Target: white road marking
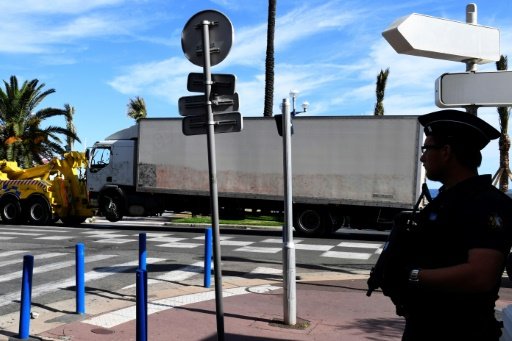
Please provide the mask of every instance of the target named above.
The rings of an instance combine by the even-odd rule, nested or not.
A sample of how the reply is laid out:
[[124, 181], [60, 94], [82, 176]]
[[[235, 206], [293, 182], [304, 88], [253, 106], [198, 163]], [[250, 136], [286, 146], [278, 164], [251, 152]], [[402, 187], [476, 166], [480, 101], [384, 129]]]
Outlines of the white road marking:
[[[32, 300], [37, 297], [50, 292], [71, 287], [76, 285], [76, 280], [73, 274], [73, 277], [43, 284], [32, 288]], [[93, 270], [85, 273], [85, 282], [101, 279], [118, 273], [124, 271], [127, 266], [138, 266], [138, 260], [125, 263], [119, 264], [108, 267], [108, 272], [104, 269], [100, 272]], [[0, 296], [0, 307], [11, 303], [15, 300], [20, 300], [20, 290]], [[153, 258], [148, 258], [146, 262], [152, 263], [164, 260], [165, 259]]]
[[[75, 260], [59, 262], [45, 265], [43, 266], [37, 266], [37, 260], [38, 258], [36, 254], [34, 257], [34, 263], [33, 274], [41, 273], [63, 268], [75, 265]], [[22, 278], [22, 273], [21, 269], [18, 271], [0, 276], [0, 282], [4, 282], [18, 278]], [[84, 262], [87, 263], [106, 259], [111, 258], [116, 256], [113, 255], [91, 255], [93, 256], [85, 257]]]
[[19, 250], [11, 250], [13, 251], [8, 251], [0, 252], [0, 257], [7, 257], [9, 256], [18, 254], [22, 253], [26, 253], [29, 251]]
[[277, 253], [281, 251], [281, 248], [260, 247], [251, 246], [244, 246], [244, 247], [236, 249], [233, 251], [245, 252], [264, 253]]
[[327, 251], [320, 256], [322, 257], [341, 258], [345, 259], [349, 259], [368, 260], [371, 256], [373, 254], [366, 253], [346, 252], [331, 251]]
[[220, 241], [220, 245], [227, 246], [247, 246], [253, 244], [254, 244], [254, 242], [240, 241], [222, 240]]
[[[215, 299], [215, 291], [208, 291], [199, 293], [192, 294], [157, 300], [152, 302], [148, 302], [148, 308], [147, 315], [157, 313], [157, 312], [182, 306], [201, 302]], [[136, 318], [136, 306], [132, 306], [88, 319], [82, 322], [104, 328], [111, 328], [123, 323], [131, 321]], [[227, 297], [240, 295], [252, 292], [266, 292], [273, 290], [281, 289], [281, 287], [266, 285], [259, 285], [261, 286], [249, 287], [240, 287], [225, 289], [223, 291], [223, 297]]]
[[121, 231], [115, 230], [93, 230], [89, 231], [81, 232], [83, 234], [98, 235], [113, 234], [118, 233]]
[[249, 273], [254, 274], [263, 274], [267, 275], [270, 274], [274, 275], [277, 274], [282, 275], [283, 271], [282, 269], [278, 269], [265, 267], [258, 267], [256, 268]]
[[333, 248], [335, 246], [333, 245], [325, 245], [305, 244], [296, 244], [295, 247], [298, 250], [318, 251], [327, 251]]
[[[283, 240], [281, 239], [271, 238], [260, 241], [263, 243], [274, 243], [283, 244]], [[294, 239], [294, 243], [301, 243], [303, 240], [298, 239]]]
[[[204, 261], [200, 261], [202, 262], [197, 262], [179, 269], [165, 273], [154, 278], [148, 278], [148, 285], [156, 283], [159, 283], [163, 281], [170, 282], [179, 282], [184, 281], [196, 275], [204, 272]], [[132, 284], [121, 289], [129, 289], [134, 287], [137, 285]], [[212, 267], [213, 270], [213, 264]]]
[[33, 233], [15, 232], [11, 232], [5, 231], [7, 232], [2, 231], [1, 233], [0, 231], [0, 235], [5, 235], [28, 236], [39, 236], [44, 234], [42, 233]]
[[373, 249], [371, 248], [377, 249], [381, 247], [383, 245], [380, 243], [369, 243], [349, 242], [342, 242], [337, 245], [337, 246], [341, 247], [354, 248], [364, 248]]
[[171, 236], [174, 234], [172, 233], [163, 233], [147, 232], [146, 235], [148, 239], [151, 238], [166, 237]]
[[123, 244], [131, 242], [135, 242], [138, 240], [136, 239], [130, 239], [112, 238], [108, 238], [106, 239], [102, 239], [94, 241], [94, 242], [98, 243], [111, 244]]
[[147, 238], [147, 241], [158, 242], [165, 243], [169, 243], [178, 242], [189, 238], [166, 237], [156, 237], [154, 238]]
[[[45, 253], [47, 254], [42, 254], [34, 256], [35, 260], [36, 261], [42, 259], [47, 259], [65, 255], [67, 255], [67, 253]], [[15, 259], [7, 261], [0, 262], [0, 267], [6, 266], [23, 262], [23, 257], [19, 257], [18, 259]]]
[[44, 237], [39, 237], [34, 239], [43, 240], [64, 240], [71, 239], [74, 237], [70, 236], [48, 236]]
[[8, 227], [2, 226], [1, 229], [3, 231], [20, 231], [20, 230], [24, 232], [39, 232], [44, 233], [48, 232], [55, 233], [65, 233], [69, 231], [67, 230], [58, 229], [50, 228], [43, 227], [41, 228], [37, 228], [17, 227], [18, 228], [12, 227]]
[[205, 246], [202, 244], [188, 243], [174, 242], [170, 242], [172, 243], [168, 243], [156, 245], [156, 246], [160, 247], [175, 248], [193, 248], [201, 246]]
[[[232, 239], [235, 237], [227, 236], [220, 236], [219, 239], [220, 240], [222, 240], [220, 241]], [[205, 240], [205, 236], [203, 235], [204, 236], [195, 237], [192, 239]]]

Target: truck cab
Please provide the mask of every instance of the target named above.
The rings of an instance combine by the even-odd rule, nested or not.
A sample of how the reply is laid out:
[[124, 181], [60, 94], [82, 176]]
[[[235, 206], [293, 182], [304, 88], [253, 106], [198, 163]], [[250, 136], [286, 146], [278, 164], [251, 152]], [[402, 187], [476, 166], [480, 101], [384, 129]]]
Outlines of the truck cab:
[[136, 137], [133, 133], [126, 135], [120, 134], [122, 131], [108, 137], [105, 141], [98, 141], [89, 150], [89, 160], [87, 171], [87, 182], [91, 205], [98, 208], [109, 220], [116, 221], [122, 219], [124, 208], [124, 198], [126, 194], [135, 190], [135, 159]]

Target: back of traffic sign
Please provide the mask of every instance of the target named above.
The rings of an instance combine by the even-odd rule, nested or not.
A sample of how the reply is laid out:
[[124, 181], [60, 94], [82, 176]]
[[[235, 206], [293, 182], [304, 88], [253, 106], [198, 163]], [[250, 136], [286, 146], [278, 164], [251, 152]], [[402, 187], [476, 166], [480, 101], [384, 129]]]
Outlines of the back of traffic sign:
[[216, 65], [224, 60], [228, 54], [233, 43], [234, 37], [233, 27], [229, 19], [223, 13], [213, 10], [206, 10], [197, 13], [188, 20], [182, 32], [181, 42], [183, 51], [188, 60], [198, 66], [205, 66], [203, 56], [205, 49], [203, 46], [203, 38], [202, 23], [206, 21], [211, 23], [209, 33], [210, 44], [209, 49], [211, 66]]
[[499, 71], [495, 72], [482, 72], [448, 73], [444, 74], [436, 80], [436, 105], [443, 108], [448, 107], [481, 106], [498, 107], [512, 105], [512, 71]]

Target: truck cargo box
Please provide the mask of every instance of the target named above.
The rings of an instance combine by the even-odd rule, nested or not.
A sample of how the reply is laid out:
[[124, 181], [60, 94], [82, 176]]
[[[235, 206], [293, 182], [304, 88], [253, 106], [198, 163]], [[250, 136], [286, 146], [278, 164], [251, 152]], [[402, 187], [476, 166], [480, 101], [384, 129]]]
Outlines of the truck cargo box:
[[[411, 209], [420, 193], [424, 175], [419, 158], [423, 134], [416, 116], [333, 116], [329, 117], [294, 117], [293, 122], [292, 150], [293, 198], [295, 203], [334, 204], [391, 207]], [[137, 191], [209, 196], [209, 180], [206, 135], [184, 136], [182, 132], [182, 120], [178, 118], [142, 119], [139, 124], [136, 181]], [[283, 142], [277, 132], [274, 118], [260, 118], [250, 117], [244, 119], [242, 131], [237, 133], [217, 134], [215, 138], [216, 144], [217, 176], [219, 197], [283, 200]]]

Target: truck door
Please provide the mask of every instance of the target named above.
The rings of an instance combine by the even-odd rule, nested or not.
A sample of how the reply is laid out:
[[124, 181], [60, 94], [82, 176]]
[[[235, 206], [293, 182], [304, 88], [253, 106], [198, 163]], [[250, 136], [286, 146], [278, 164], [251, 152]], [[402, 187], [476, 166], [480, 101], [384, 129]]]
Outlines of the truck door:
[[107, 143], [98, 143], [92, 148], [89, 163], [87, 178], [88, 187], [90, 192], [98, 192], [107, 185], [128, 186], [134, 186], [134, 141], [128, 140], [119, 140]]

